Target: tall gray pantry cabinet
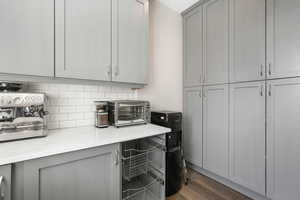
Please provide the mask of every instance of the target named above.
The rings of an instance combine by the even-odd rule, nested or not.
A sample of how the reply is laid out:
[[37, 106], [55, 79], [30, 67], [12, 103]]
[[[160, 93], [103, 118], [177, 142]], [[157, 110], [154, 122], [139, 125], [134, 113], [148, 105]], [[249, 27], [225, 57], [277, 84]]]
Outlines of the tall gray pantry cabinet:
[[[298, 103], [300, 99], [298, 90], [300, 71], [300, 41], [299, 37], [300, 33], [300, 3], [296, 0], [205, 0], [197, 4], [183, 13], [184, 29], [184, 143], [184, 149], [187, 161], [195, 169], [255, 199], [289, 200], [298, 199], [300, 193], [296, 183], [299, 178], [300, 169], [297, 152], [300, 142], [298, 135]], [[228, 79], [221, 79], [222, 65]], [[221, 51], [229, 40], [228, 51]], [[224, 16], [221, 21], [220, 14]], [[226, 13], [226, 7], [230, 9]]]
[[99, 1], [95, 0], [86, 1], [82, 0], [45, 0], [41, 1], [35, 0], [29, 0], [25, 2], [21, 0], [4, 0], [0, 2], [0, 24], [1, 28], [0, 37], [0, 75], [6, 75], [13, 78], [26, 77], [38, 78], [63, 80], [74, 80], [100, 81], [138, 84], [143, 85], [147, 84], [148, 61], [149, 4], [149, 0], [103, 0]]

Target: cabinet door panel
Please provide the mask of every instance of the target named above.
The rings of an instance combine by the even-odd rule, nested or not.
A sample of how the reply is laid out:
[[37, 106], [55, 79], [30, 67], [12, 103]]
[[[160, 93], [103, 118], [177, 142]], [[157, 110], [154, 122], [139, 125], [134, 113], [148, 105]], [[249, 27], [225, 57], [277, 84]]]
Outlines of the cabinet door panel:
[[29, 161], [24, 162], [24, 200], [81, 200], [86, 199], [93, 200], [104, 199], [119, 200], [119, 183], [120, 179], [119, 166], [115, 165], [115, 152], [118, 148], [117, 144], [93, 149], [85, 150], [72, 153], [55, 156]]
[[113, 73], [112, 80], [118, 82], [136, 83], [145, 84], [147, 83], [148, 57], [148, 35], [149, 15], [148, 11], [149, 7], [149, 3], [148, 0], [117, 0], [118, 4], [117, 9], [114, 14], [114, 18], [116, 15], [118, 19], [114, 19], [114, 23], [113, 32], [114, 36], [113, 40], [114, 44], [113, 67]]
[[1, 185], [0, 186], [0, 190], [1, 194], [0, 195], [4, 195], [1, 197], [1, 200], [11, 200], [11, 165], [3, 165], [5, 166], [0, 166], [0, 176], [2, 179]]
[[203, 167], [208, 170], [220, 176], [228, 177], [229, 169], [229, 131], [228, 127], [229, 123], [228, 117], [229, 117], [228, 109], [229, 105], [228, 96], [228, 85], [223, 85], [219, 86], [214, 86], [204, 87], [203, 110]]
[[25, 0], [27, 1], [19, 0], [0, 0], [0, 24], [1, 28], [0, 35], [0, 73], [27, 75], [48, 76], [54, 76], [54, 3], [50, 0]]
[[268, 85], [269, 94], [267, 102], [268, 105], [267, 110], [267, 139], [267, 159], [268, 185], [267, 189], [268, 197], [272, 198], [272, 200], [295, 199], [299, 199], [300, 193], [298, 185], [299, 185], [300, 174], [299, 172], [300, 166], [299, 155], [300, 137], [299, 132], [300, 128], [299, 117], [300, 109], [299, 105], [300, 99], [300, 78], [293, 79], [270, 81]]
[[184, 141], [184, 154], [187, 161], [202, 168], [202, 111], [202, 88], [193, 88], [191, 89], [186, 89], [184, 93], [184, 125], [183, 127], [184, 131], [183, 135]]
[[203, 39], [202, 20], [203, 16], [202, 7], [199, 7], [187, 14], [184, 18], [184, 86], [198, 86], [202, 84], [203, 68]]
[[255, 83], [234, 84], [230, 85], [231, 94], [230, 99], [230, 176], [231, 180], [260, 194], [265, 195], [265, 107], [264, 82], [253, 82]]
[[268, 7], [267, 25], [268, 47], [268, 65], [269, 63], [268, 76], [269, 78], [292, 77], [300, 75], [300, 37], [299, 39], [300, 31], [300, 1], [296, 0], [268, 0], [267, 9]]
[[229, 0], [212, 0], [203, 5], [203, 12], [204, 48], [204, 82], [208, 84], [223, 83], [228, 83], [229, 58], [229, 50], [228, 52], [229, 44], [229, 39], [228, 35], [229, 27]]
[[231, 56], [232, 56], [231, 60], [230, 81], [233, 82], [255, 80], [265, 79], [264, 71], [265, 65], [265, 0], [231, 0]]
[[60, 1], [56, 0], [56, 70], [56, 77], [96, 80], [111, 80], [111, 77], [109, 73], [111, 69], [111, 32], [112, 10], [112, 0], [70, 0]]

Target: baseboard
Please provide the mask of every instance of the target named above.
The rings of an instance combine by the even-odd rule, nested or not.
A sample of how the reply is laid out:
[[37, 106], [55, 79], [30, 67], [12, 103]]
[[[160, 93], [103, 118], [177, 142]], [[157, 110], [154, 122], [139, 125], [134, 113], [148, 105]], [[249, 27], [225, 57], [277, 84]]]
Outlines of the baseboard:
[[231, 188], [236, 191], [241, 193], [250, 198], [256, 200], [271, 200], [266, 197], [252, 191], [231, 181], [227, 179], [214, 174], [202, 168], [197, 166], [190, 163], [187, 163], [187, 166], [192, 169], [200, 173], [201, 174], [206, 176], [226, 186]]

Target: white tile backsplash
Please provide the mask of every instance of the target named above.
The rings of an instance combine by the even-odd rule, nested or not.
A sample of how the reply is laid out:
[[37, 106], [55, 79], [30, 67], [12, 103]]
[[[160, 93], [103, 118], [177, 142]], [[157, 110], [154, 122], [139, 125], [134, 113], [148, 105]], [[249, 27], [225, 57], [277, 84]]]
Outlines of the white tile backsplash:
[[49, 115], [47, 116], [47, 120], [48, 128], [51, 129], [66, 128], [83, 126], [94, 125], [94, 109], [95, 111], [94, 101], [100, 100], [125, 99], [137, 99], [137, 91], [129, 88], [124, 88], [112, 86], [79, 85], [65, 84], [58, 84], [36, 83], [29, 83], [27, 86], [27, 92], [41, 92], [46, 94], [48, 98], [46, 105], [46, 110], [49, 111]]

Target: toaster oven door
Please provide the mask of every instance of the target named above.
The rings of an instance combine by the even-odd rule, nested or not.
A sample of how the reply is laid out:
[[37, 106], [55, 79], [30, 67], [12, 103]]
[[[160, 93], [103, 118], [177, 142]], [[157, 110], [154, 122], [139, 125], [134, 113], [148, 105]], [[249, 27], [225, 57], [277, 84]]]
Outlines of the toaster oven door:
[[122, 103], [118, 104], [117, 114], [118, 118], [115, 124], [117, 126], [123, 126], [130, 125], [147, 123], [147, 112], [148, 114], [147, 106], [144, 104], [138, 103], [140, 104], [134, 103]]

